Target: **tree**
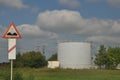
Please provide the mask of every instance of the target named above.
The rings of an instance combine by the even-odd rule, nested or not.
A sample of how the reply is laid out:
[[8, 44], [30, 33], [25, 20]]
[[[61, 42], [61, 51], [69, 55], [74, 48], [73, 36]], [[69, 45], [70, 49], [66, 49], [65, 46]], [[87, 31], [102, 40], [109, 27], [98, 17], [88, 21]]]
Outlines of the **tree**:
[[49, 61], [57, 61], [59, 59], [57, 59], [58, 57], [57, 53], [53, 54], [48, 60]]
[[107, 60], [106, 67], [106, 68], [111, 69], [113, 69], [117, 67], [117, 66], [120, 62], [120, 48], [117, 47], [113, 48], [109, 47], [106, 54], [107, 56], [108, 62]]
[[101, 68], [105, 63], [106, 59], [106, 54], [105, 56], [106, 51], [106, 47], [105, 49], [104, 45], [101, 45], [97, 54], [96, 53], [96, 57], [94, 63], [99, 66], [100, 70]]
[[42, 55], [41, 52], [30, 51], [32, 52], [27, 52], [23, 54], [23, 58], [24, 64], [25, 67], [29, 67], [28, 66], [33, 68], [34, 66], [36, 68], [45, 66], [46, 64], [45, 56]]

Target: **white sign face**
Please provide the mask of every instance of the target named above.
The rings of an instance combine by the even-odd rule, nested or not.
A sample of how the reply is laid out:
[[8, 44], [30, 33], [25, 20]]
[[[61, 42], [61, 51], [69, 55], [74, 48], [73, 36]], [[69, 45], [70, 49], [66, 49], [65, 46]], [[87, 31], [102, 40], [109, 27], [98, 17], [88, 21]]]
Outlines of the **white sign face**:
[[8, 39], [8, 59], [16, 59], [16, 39]]

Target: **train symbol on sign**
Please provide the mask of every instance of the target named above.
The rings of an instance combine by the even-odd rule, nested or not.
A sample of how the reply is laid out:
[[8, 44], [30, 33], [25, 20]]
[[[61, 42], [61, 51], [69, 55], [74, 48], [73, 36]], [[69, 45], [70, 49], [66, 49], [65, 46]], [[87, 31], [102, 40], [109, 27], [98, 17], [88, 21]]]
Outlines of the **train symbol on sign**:
[[13, 22], [12, 22], [8, 28], [5, 32], [3, 36], [3, 38], [21, 38], [21, 36], [19, 32]]

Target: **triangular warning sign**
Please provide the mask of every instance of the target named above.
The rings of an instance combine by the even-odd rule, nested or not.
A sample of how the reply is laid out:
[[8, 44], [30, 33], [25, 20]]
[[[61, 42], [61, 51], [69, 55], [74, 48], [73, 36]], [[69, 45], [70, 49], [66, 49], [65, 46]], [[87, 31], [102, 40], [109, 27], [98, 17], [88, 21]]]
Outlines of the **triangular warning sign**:
[[8, 28], [3, 35], [3, 38], [21, 38], [21, 36], [14, 23], [12, 22], [9, 26]]

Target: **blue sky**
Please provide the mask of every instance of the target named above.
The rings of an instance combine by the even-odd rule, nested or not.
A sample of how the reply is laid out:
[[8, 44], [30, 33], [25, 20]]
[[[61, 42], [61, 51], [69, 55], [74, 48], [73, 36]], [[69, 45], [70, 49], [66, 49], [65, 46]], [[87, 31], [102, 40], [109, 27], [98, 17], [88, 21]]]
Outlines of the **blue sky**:
[[[57, 43], [63, 41], [88, 41], [96, 43], [103, 43], [108, 44], [106, 43], [119, 44], [120, 42], [120, 36], [119, 38], [120, 32], [120, 0], [0, 0], [0, 35], [1, 37], [5, 29], [9, 26], [10, 22], [14, 22], [17, 27], [22, 35], [23, 38], [20, 40], [18, 40], [18, 51], [22, 52], [32, 50], [36, 50], [38, 45], [39, 46], [41, 51], [44, 44], [46, 47], [46, 55], [49, 56], [57, 51]], [[6, 50], [7, 46], [7, 41], [4, 39], [0, 38], [0, 62], [8, 60], [7, 59], [7, 52]]]

